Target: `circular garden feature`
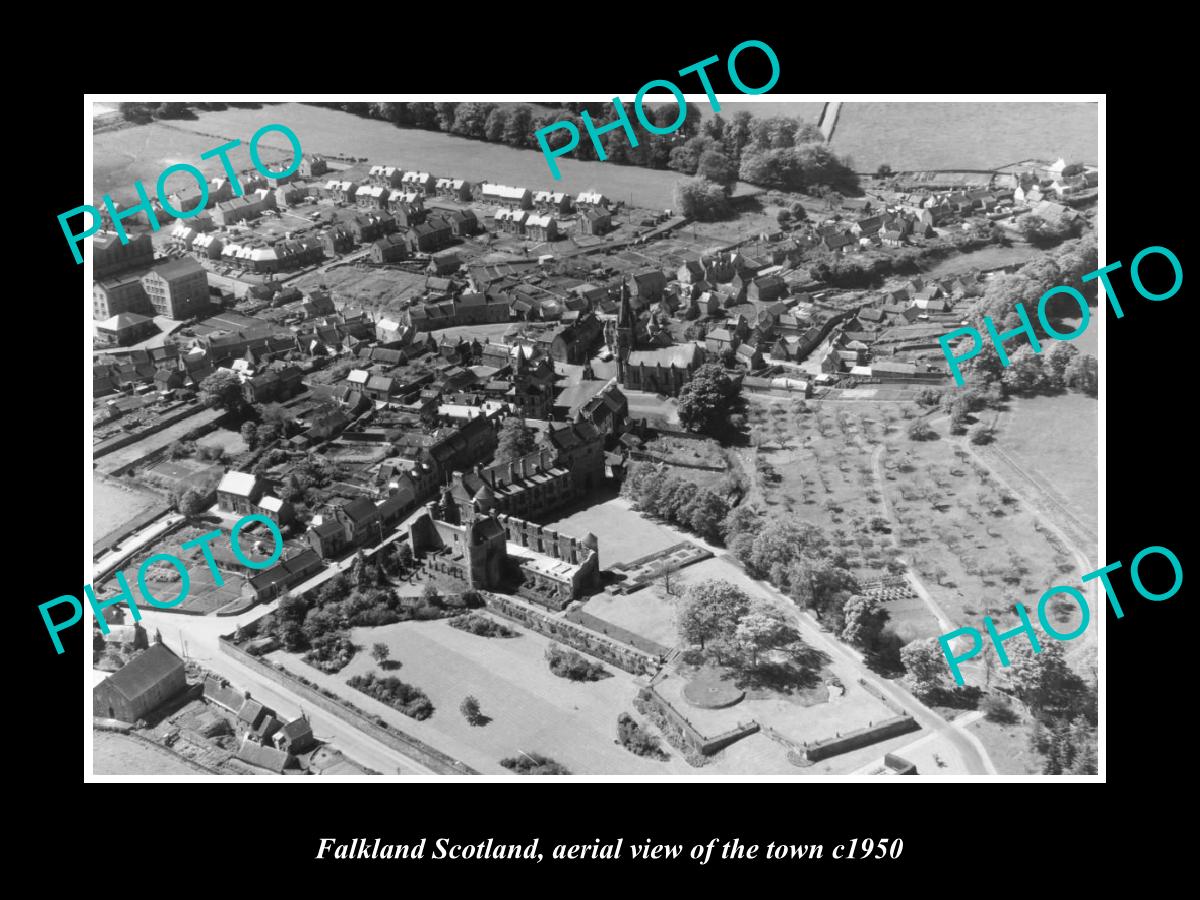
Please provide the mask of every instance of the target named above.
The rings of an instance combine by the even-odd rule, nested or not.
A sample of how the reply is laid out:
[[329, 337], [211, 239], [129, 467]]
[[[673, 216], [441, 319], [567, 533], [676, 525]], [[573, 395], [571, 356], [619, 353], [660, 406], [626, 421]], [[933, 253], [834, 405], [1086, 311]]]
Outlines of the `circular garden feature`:
[[744, 698], [745, 692], [734, 685], [732, 681], [732, 673], [726, 668], [707, 666], [697, 671], [684, 687], [682, 693], [687, 702], [699, 708], [714, 709], [729, 707], [739, 702]]

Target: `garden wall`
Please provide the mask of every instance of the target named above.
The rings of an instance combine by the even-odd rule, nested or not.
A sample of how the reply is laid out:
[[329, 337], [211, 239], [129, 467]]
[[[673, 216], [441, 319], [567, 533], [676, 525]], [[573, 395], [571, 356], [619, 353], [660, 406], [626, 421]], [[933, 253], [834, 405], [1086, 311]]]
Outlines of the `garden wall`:
[[455, 775], [472, 775], [480, 773], [419, 740], [391, 727], [383, 728], [366, 714], [343, 701], [326, 696], [313, 687], [302, 682], [294, 675], [247, 653], [232, 643], [228, 636], [223, 635], [219, 637], [219, 649], [254, 671], [281, 685], [318, 707], [338, 717], [369, 736], [407, 756], [412, 757], [440, 774]]
[[639, 691], [639, 697], [651, 705], [680, 730], [685, 741], [694, 749], [703, 755], [711, 755], [740, 739], [760, 730], [760, 724], [753, 720], [738, 724], [735, 728], [712, 737], [707, 737], [699, 732], [694, 726], [651, 686]]
[[489, 610], [505, 616], [535, 631], [573, 648], [616, 666], [633, 674], [654, 673], [661, 665], [660, 658], [632, 647], [624, 645], [603, 636], [581, 625], [545, 613], [512, 598], [481, 591], [480, 594]]

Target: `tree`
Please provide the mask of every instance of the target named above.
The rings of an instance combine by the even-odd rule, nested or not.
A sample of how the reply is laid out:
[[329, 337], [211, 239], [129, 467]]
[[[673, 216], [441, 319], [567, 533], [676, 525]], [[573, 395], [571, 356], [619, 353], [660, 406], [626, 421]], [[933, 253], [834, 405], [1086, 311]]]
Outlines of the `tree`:
[[1046, 385], [1046, 374], [1043, 369], [1042, 355], [1034, 352], [1032, 346], [1024, 345], [1009, 354], [1010, 364], [1001, 374], [1001, 381], [1011, 392], [1019, 394], [1030, 394], [1040, 390]]
[[532, 109], [528, 106], [523, 104], [509, 109], [503, 139], [505, 144], [519, 148], [527, 146], [533, 132]]
[[406, 571], [412, 567], [414, 560], [411, 545], [407, 542], [397, 542], [393, 545], [397, 548], [395, 552], [397, 562], [402, 571]]
[[532, 452], [536, 446], [533, 430], [525, 425], [524, 418], [514, 417], [505, 419], [498, 436], [498, 444], [495, 453], [495, 462], [499, 464], [511, 462], [521, 458]]
[[197, 517], [206, 507], [206, 497], [194, 488], [189, 488], [180, 494], [176, 502], [176, 509], [187, 518]]
[[922, 419], [915, 419], [909, 426], [907, 433], [909, 440], [923, 441], [932, 439], [935, 435], [933, 429]]
[[776, 216], [778, 224], [782, 227], [786, 227], [793, 217], [790, 211], [786, 209], [780, 209]]
[[725, 425], [725, 419], [738, 392], [738, 386], [719, 364], [705, 364], [696, 370], [691, 380], [681, 390], [678, 399], [678, 415], [681, 423], [688, 431], [702, 431], [710, 433]]
[[381, 667], [388, 659], [390, 655], [390, 650], [387, 644], [380, 642], [372, 644], [371, 655]]
[[1031, 644], [1025, 641], [1006, 649], [1010, 662], [1007, 672], [1014, 694], [1038, 716], [1061, 714], [1072, 709], [1087, 689], [1083, 681], [1068, 665], [1062, 643], [1041, 643], [1041, 652], [1035, 654]]
[[258, 426], [253, 422], [247, 421], [241, 426], [240, 433], [248, 448], [252, 450], [258, 446], [259, 440]]
[[698, 583], [692, 587], [678, 611], [678, 628], [681, 640], [689, 644], [699, 644], [703, 650], [711, 645], [718, 647], [734, 637], [739, 619], [750, 609], [750, 599], [740, 588], [724, 580], [712, 580]]
[[460, 710], [467, 722], [473, 726], [479, 723], [481, 716], [481, 711], [479, 702], [473, 695], [467, 695], [460, 704]]
[[906, 681], [909, 688], [916, 697], [925, 698], [944, 688], [947, 675], [949, 671], [946, 658], [936, 637], [912, 641], [900, 650], [901, 661], [906, 673]]
[[1095, 397], [1098, 392], [1098, 364], [1096, 358], [1089, 354], [1080, 354], [1072, 359], [1064, 371], [1064, 377], [1066, 385], [1073, 390]]
[[488, 113], [483, 130], [483, 136], [490, 142], [502, 143], [507, 124], [508, 114], [504, 107], [496, 106]]
[[1043, 367], [1046, 373], [1047, 387], [1055, 392], [1064, 390], [1067, 385], [1066, 372], [1070, 364], [1079, 354], [1079, 349], [1069, 342], [1056, 342], [1046, 355], [1046, 361]]
[[286, 434], [293, 420], [293, 414], [285, 407], [275, 401], [264, 405], [258, 409], [259, 417], [263, 425], [259, 427], [273, 426], [279, 428], [282, 434]]
[[855, 594], [848, 599], [843, 610], [845, 624], [841, 633], [842, 639], [855, 646], [867, 651], [873, 651], [879, 647], [884, 627], [891, 617], [877, 597]]
[[199, 386], [202, 400], [207, 406], [229, 409], [234, 409], [240, 404], [242, 397], [242, 390], [241, 383], [237, 376], [231, 372], [217, 371], [203, 379]]
[[993, 439], [993, 434], [992, 429], [981, 423], [970, 429], [969, 438], [972, 445], [985, 445], [991, 443]]
[[154, 117], [158, 119], [175, 119], [196, 118], [194, 114], [190, 111], [187, 104], [179, 102], [165, 102], [158, 105], [154, 112]]
[[308, 610], [307, 601], [302, 597], [286, 594], [279, 602], [276, 612], [276, 617], [283, 622], [287, 623], [302, 624], [306, 617]]
[[895, 174], [891, 166], [885, 163], [880, 165], [874, 176], [876, 180], [887, 180], [893, 178]]
[[788, 645], [799, 639], [799, 634], [785, 614], [774, 606], [762, 601], [756, 601], [738, 623], [735, 632], [736, 643], [745, 651], [751, 652], [751, 668], [757, 668], [760, 653]]
[[699, 155], [695, 171], [697, 176], [722, 186], [728, 196], [737, 181], [737, 167], [729, 157], [715, 149], [707, 149]]
[[118, 104], [118, 110], [125, 120], [135, 124], [145, 124], [152, 121], [152, 116], [147, 104], [139, 103], [126, 102]]
[[424, 587], [421, 595], [424, 606], [431, 607], [440, 607], [442, 604], [442, 599], [440, 593], [435, 585], [431, 583], [427, 583]]
[[725, 189], [719, 185], [704, 178], [683, 179], [675, 184], [673, 195], [675, 211], [681, 215], [701, 221], [711, 221], [727, 217], [731, 213], [731, 209]]

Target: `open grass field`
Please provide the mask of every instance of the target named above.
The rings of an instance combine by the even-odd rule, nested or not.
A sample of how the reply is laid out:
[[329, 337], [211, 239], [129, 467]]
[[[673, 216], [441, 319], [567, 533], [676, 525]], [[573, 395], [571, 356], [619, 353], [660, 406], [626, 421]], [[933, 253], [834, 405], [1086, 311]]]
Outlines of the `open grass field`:
[[[214, 135], [247, 140], [264, 123], [283, 122], [297, 134], [305, 153], [369, 158], [373, 162], [432, 172], [436, 175], [525, 186], [532, 190], [551, 189], [577, 193], [597, 189], [613, 198], [647, 208], [668, 208], [673, 205], [672, 188], [678, 174], [604, 162], [560, 159], [561, 180], [554, 180], [542, 153], [471, 140], [439, 132], [394, 127], [388, 123], [356, 117], [348, 113], [294, 103], [280, 103], [257, 109], [234, 109], [200, 112], [197, 119], [172, 122], [170, 130], [160, 123], [96, 135], [96, 193], [111, 189], [119, 199], [131, 199], [133, 179], [140, 178], [149, 185], [171, 162], [184, 161], [199, 165], [199, 154], [221, 142]], [[282, 134], [266, 135], [259, 146], [274, 148], [276, 160], [263, 157], [268, 166], [290, 154], [290, 144]], [[240, 169], [250, 164], [245, 146], [230, 156]]]
[[163, 502], [161, 498], [151, 493], [114, 484], [106, 479], [93, 476], [93, 533], [97, 538], [119, 527], [142, 513]]
[[[1040, 397], [1016, 400], [997, 437], [997, 445], [1015, 459], [1021, 467], [1044, 479], [1066, 500], [1072, 512], [1095, 532], [1098, 520], [1098, 400], [1073, 392], [1051, 397]], [[1090, 327], [1081, 340], [1093, 332]]]
[[1042, 774], [1043, 759], [1029, 745], [1029, 736], [1032, 723], [1028, 716], [1022, 715], [1021, 721], [1011, 724], [998, 724], [983, 718], [965, 727], [979, 738], [1001, 775]]
[[1022, 265], [1045, 254], [1028, 243], [1015, 243], [1011, 246], [989, 246], [972, 252], [955, 254], [929, 267], [925, 271], [931, 278], [942, 278], [980, 270], [989, 270], [1014, 265]]
[[663, 527], [631, 510], [625, 500], [617, 498], [544, 524], [568, 534], [585, 535], [590, 531], [596, 535], [599, 541], [601, 567], [606, 569], [618, 564], [631, 561], [679, 543], [679, 533]]
[[842, 107], [831, 146], [836, 153], [852, 157], [855, 171], [872, 172], [883, 163], [898, 171], [916, 169], [991, 169], [1032, 157], [1053, 161], [1061, 156], [1069, 162], [1098, 162], [1098, 106], [1094, 103], [1053, 102], [1013, 103], [847, 102]]
[[668, 597], [660, 586], [654, 585], [626, 594], [610, 595], [602, 592], [592, 596], [584, 606], [585, 612], [667, 647], [673, 647], [678, 643], [674, 598]]
[[131, 736], [115, 732], [93, 730], [93, 773], [97, 775], [185, 775], [192, 776], [208, 774], [207, 770], [189, 763], [179, 756], [165, 749]]
[[[631, 675], [611, 668], [612, 677], [580, 684], [551, 674], [543, 655], [549, 639], [517, 627], [519, 638], [484, 638], [452, 628], [445, 622], [411, 622], [351, 632], [356, 644], [386, 643], [402, 667], [389, 673], [424, 690], [436, 708], [429, 720], [416, 721], [344, 685], [347, 678], [378, 669], [367, 652], [359, 653], [337, 677], [340, 695], [486, 773], [503, 773], [499, 760], [525, 752], [547, 754], [578, 774], [661, 774], [690, 772], [690, 767], [674, 753], [668, 762], [651, 761], [630, 753], [615, 743], [617, 715], [631, 709], [637, 687]], [[485, 726], [470, 726], [457, 708], [468, 693], [476, 697], [489, 721]]]

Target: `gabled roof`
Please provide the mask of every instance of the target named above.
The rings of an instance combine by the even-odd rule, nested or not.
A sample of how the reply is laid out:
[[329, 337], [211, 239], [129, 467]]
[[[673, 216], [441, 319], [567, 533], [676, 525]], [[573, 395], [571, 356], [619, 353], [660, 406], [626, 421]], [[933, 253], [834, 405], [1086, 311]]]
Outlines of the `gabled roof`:
[[257, 485], [258, 478], [251, 473], [232, 471], [228, 471], [222, 478], [217, 488], [218, 492], [224, 492], [247, 497], [251, 496]]
[[183, 672], [184, 662], [162, 643], [155, 643], [135, 656], [119, 670], [107, 678], [103, 683], [114, 689], [127, 700], [135, 700], [153, 689], [163, 681], [174, 676], [176, 672]]

